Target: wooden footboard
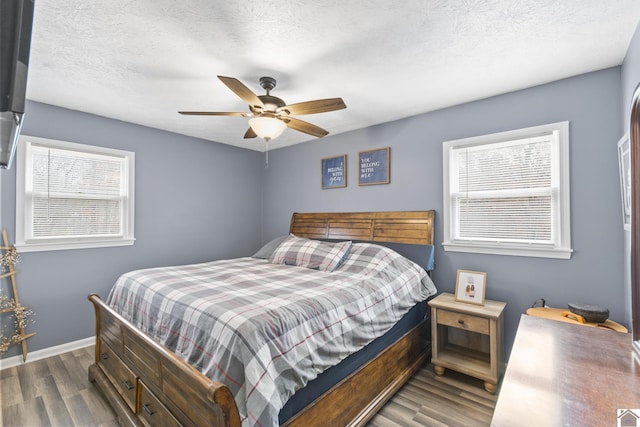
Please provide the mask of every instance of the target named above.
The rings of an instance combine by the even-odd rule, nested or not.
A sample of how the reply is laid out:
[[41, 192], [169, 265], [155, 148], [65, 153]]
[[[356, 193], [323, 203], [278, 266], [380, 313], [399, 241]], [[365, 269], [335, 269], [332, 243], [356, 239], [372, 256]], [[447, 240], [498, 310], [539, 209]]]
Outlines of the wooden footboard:
[[110, 308], [96, 295], [92, 294], [88, 299], [94, 304], [96, 317], [96, 335], [95, 362], [89, 369], [89, 378], [103, 393], [118, 415], [121, 425], [183, 425], [240, 427], [240, 417], [233, 397], [228, 387], [223, 384], [212, 381], [180, 358], [142, 333], [129, 322]]
[[[209, 379], [166, 348], [152, 340], [111, 309], [97, 295], [91, 294], [88, 299], [94, 304], [96, 317], [96, 337], [95, 362], [89, 369], [89, 378], [102, 392], [118, 415], [120, 424], [128, 426], [138, 425], [157, 426], [188, 425], [226, 427], [240, 427], [240, 417], [233, 397], [227, 386]], [[375, 413], [411, 376], [422, 365], [429, 350], [428, 343], [423, 337], [430, 325], [425, 321], [390, 346], [377, 357], [346, 378], [304, 409], [285, 424], [292, 427], [303, 426], [349, 425], [358, 426], [364, 425]]]

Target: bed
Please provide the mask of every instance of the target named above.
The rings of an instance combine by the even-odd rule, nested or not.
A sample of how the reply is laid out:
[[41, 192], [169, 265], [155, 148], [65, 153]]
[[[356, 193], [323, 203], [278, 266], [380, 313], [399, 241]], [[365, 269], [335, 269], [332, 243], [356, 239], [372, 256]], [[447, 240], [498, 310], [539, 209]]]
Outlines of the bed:
[[[95, 362], [89, 369], [89, 378], [100, 389], [116, 412], [122, 425], [197, 425], [226, 426], [283, 424], [288, 426], [363, 425], [423, 363], [428, 352], [428, 323], [425, 301], [401, 310], [385, 305], [402, 288], [392, 283], [413, 280], [413, 263], [385, 248], [360, 242], [408, 245], [418, 245], [420, 254], [428, 254], [420, 263], [431, 270], [433, 259], [433, 211], [403, 211], [399, 212], [332, 213], [296, 213], [292, 215], [288, 245], [307, 244], [306, 239], [316, 239], [331, 250], [330, 265], [304, 265], [289, 261], [282, 242], [267, 261], [257, 256], [195, 265], [144, 270], [123, 275], [111, 291], [108, 304], [96, 295], [89, 296], [96, 313], [96, 341]], [[186, 292], [186, 288], [198, 295], [205, 288], [224, 302], [226, 311], [216, 315], [225, 318], [225, 325], [235, 323], [241, 310], [254, 311], [256, 303], [247, 304], [244, 295], [254, 292], [251, 281], [260, 282], [262, 273], [274, 279], [275, 294], [282, 295], [283, 289], [275, 285], [287, 281], [288, 298], [267, 294], [256, 300], [278, 300], [288, 311], [293, 300], [300, 300], [308, 312], [323, 313], [324, 293], [313, 299], [306, 298], [320, 288], [336, 293], [357, 293], [366, 309], [336, 308], [340, 321], [323, 328], [316, 324], [296, 327], [292, 334], [327, 335], [321, 344], [301, 344], [297, 335], [278, 342], [294, 343], [275, 356], [266, 354], [266, 364], [255, 360], [273, 346], [271, 339], [249, 346], [251, 332], [237, 336], [216, 324], [209, 325], [200, 321], [208, 311], [193, 313], [192, 300], [199, 306], [209, 304]], [[372, 278], [363, 279], [360, 264], [369, 269], [382, 263], [392, 290], [380, 290], [385, 297], [373, 299], [362, 290]], [[355, 347], [335, 361], [327, 361], [318, 355], [323, 352], [331, 356], [352, 341], [363, 344], [364, 348]], [[354, 328], [363, 310], [382, 320], [381, 333], [373, 323]], [[243, 354], [255, 348], [243, 362], [223, 357], [227, 349], [239, 345]], [[267, 313], [259, 312], [257, 317], [266, 318], [267, 333], [282, 323], [291, 323], [290, 317], [267, 318]], [[424, 281], [419, 300], [424, 300], [436, 292], [423, 270], [419, 280]], [[312, 360], [289, 362], [286, 356], [300, 349]], [[228, 336], [223, 346], [206, 347], [209, 336]], [[290, 378], [298, 383], [288, 387], [265, 380], [271, 378]], [[357, 334], [329, 349], [337, 336], [349, 336]], [[225, 294], [213, 285], [224, 280]], [[262, 329], [260, 325], [251, 322], [248, 331]], [[306, 255], [302, 263], [318, 260]], [[200, 326], [190, 323], [191, 318], [197, 318]], [[332, 330], [338, 328], [340, 334], [331, 336]], [[346, 283], [357, 279], [356, 287]], [[339, 379], [335, 385], [326, 378]], [[234, 289], [242, 296], [231, 296]], [[243, 304], [233, 306], [236, 299]]]

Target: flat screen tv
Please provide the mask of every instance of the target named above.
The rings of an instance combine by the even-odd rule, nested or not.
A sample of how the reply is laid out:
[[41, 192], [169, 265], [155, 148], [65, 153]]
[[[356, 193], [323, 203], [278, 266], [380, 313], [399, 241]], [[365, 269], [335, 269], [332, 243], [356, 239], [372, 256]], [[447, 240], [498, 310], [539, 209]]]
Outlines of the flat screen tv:
[[0, 167], [6, 169], [10, 168], [14, 158], [17, 141], [24, 117], [28, 68], [34, 9], [34, 0], [0, 0]]

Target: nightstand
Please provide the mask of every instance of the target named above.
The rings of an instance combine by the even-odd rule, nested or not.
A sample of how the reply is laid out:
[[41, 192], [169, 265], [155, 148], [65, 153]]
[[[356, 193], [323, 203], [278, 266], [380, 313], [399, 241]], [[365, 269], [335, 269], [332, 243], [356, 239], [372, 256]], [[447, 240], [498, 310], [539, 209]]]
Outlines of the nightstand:
[[497, 301], [485, 300], [484, 306], [455, 301], [454, 294], [443, 293], [427, 303], [431, 306], [432, 338], [432, 364], [437, 375], [443, 375], [446, 368], [454, 370], [483, 380], [485, 389], [490, 393], [494, 394], [502, 371], [503, 357], [503, 313], [506, 303]]

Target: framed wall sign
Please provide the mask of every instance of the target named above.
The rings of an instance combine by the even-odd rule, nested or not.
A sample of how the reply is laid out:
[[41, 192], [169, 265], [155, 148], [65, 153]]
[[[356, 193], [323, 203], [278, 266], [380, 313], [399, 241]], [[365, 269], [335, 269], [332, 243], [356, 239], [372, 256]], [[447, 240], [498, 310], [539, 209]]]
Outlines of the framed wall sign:
[[630, 195], [631, 191], [630, 162], [630, 147], [629, 134], [627, 133], [618, 141], [618, 152], [619, 168], [621, 192], [623, 223], [624, 229], [630, 229], [631, 204]]
[[455, 292], [455, 300], [462, 302], [480, 305], [484, 305], [486, 285], [486, 272], [482, 272], [463, 270], [458, 269], [457, 272], [457, 276]]
[[321, 183], [322, 189], [342, 188], [347, 186], [346, 164], [346, 153], [345, 155], [334, 157], [321, 159]]
[[390, 157], [390, 147], [359, 152], [359, 185], [365, 185], [388, 184], [390, 181]]

